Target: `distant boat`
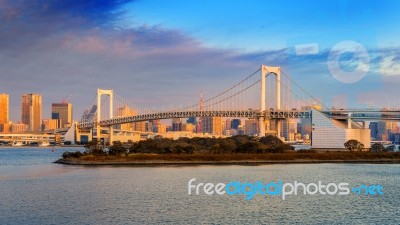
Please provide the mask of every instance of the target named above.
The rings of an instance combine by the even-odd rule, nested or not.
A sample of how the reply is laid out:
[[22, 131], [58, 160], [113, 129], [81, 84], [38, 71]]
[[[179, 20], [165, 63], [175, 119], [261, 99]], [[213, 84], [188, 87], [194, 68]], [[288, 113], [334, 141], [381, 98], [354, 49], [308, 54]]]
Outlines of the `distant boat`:
[[38, 145], [41, 147], [46, 147], [50, 146], [50, 143], [48, 142], [42, 142], [42, 143]]
[[23, 146], [23, 143], [21, 142], [14, 141], [12, 144], [12, 146], [17, 146], [15, 147], [19, 146]]

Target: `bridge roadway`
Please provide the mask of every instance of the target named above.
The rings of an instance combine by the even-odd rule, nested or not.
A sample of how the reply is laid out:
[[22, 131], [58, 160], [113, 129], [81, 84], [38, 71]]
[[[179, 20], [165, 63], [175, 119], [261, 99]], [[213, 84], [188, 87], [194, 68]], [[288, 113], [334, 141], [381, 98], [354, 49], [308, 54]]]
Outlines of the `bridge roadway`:
[[[175, 111], [152, 113], [140, 115], [123, 117], [101, 120], [99, 126], [106, 127], [121, 124], [144, 121], [162, 119], [198, 117], [222, 117], [245, 118], [254, 118], [258, 119], [262, 116], [267, 119], [283, 119], [292, 118], [296, 119], [301, 118], [311, 118], [311, 111], [307, 110], [268, 110], [263, 113], [263, 116], [259, 110], [228, 111], [220, 111]], [[400, 110], [360, 110], [356, 109], [350, 110], [327, 110], [321, 111], [329, 118], [340, 120], [350, 119], [354, 121], [377, 121], [381, 120], [394, 121], [400, 121]], [[98, 122], [82, 122], [77, 125], [81, 128], [91, 128], [96, 126]]]

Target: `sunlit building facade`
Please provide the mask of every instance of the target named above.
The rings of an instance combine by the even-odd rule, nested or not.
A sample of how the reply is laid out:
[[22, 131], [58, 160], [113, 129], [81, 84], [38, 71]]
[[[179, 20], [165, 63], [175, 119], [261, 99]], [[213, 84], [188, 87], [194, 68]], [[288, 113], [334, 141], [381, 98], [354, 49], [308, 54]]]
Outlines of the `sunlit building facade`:
[[9, 95], [7, 94], [0, 94], [0, 124], [4, 124], [8, 123], [9, 119]]
[[54, 119], [58, 120], [58, 127], [61, 128], [68, 128], [72, 125], [73, 115], [73, 108], [71, 103], [53, 103], [52, 106], [52, 118], [50, 119]]
[[208, 133], [218, 135], [222, 135], [222, 118], [220, 117], [203, 117], [201, 118], [202, 122], [202, 132], [204, 133]]
[[28, 94], [26, 94], [22, 95], [22, 123], [28, 125], [29, 127], [28, 131], [35, 132], [39, 132], [41, 131], [42, 119], [42, 96], [38, 94], [32, 93]]

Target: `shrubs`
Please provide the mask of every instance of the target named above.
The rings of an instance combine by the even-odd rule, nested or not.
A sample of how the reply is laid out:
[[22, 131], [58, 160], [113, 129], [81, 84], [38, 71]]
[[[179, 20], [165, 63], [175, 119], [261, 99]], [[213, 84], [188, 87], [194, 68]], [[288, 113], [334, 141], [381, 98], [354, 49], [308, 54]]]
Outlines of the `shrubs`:
[[396, 147], [394, 146], [396, 145], [388, 145], [390, 146], [386, 147], [384, 151], [387, 152], [394, 152]]
[[173, 140], [165, 138], [159, 137], [152, 139], [143, 140], [132, 144], [129, 148], [129, 153], [142, 153], [165, 154], [178, 154], [187, 153], [185, 154], [200, 153], [225, 154], [240, 153], [250, 154], [255, 153], [280, 153], [295, 149], [291, 146], [284, 143], [278, 138], [274, 136], [269, 136], [260, 138], [242, 135], [244, 136], [237, 136], [225, 138], [201, 138], [197, 137], [192, 139], [186, 138], [180, 138], [177, 140]]
[[103, 155], [105, 154], [104, 150], [104, 146], [98, 141], [96, 140], [98, 139], [93, 139], [93, 140], [84, 145], [84, 149], [85, 148], [87, 153], [89, 154], [98, 155]]
[[108, 154], [111, 155], [118, 155], [123, 153], [127, 153], [127, 149], [122, 142], [118, 141], [114, 141], [112, 146], [109, 147], [109, 149]]
[[380, 143], [375, 143], [371, 146], [370, 151], [373, 152], [381, 152], [385, 151], [385, 147]]
[[79, 151], [73, 152], [67, 152], [69, 151], [65, 152], [62, 154], [62, 156], [64, 159], [71, 158], [79, 158], [84, 154]]
[[[173, 154], [177, 155], [182, 154], [191, 154], [195, 153], [210, 154], [251, 154], [274, 153], [281, 153], [294, 150], [293, 147], [283, 142], [278, 138], [274, 136], [268, 136], [260, 138], [243, 135], [225, 138], [182, 138], [175, 140], [159, 137], [152, 139], [143, 140], [135, 143], [131, 141], [124, 143], [115, 140], [106, 152], [105, 147], [96, 140], [91, 141], [84, 146], [86, 150], [84, 154], [90, 154], [96, 156], [100, 156], [107, 155], [114, 156], [131, 153], [164, 154]], [[64, 158], [78, 158], [83, 155], [80, 151], [76, 152], [66, 152], [61, 156]]]
[[345, 143], [344, 144], [345, 148], [346, 148], [351, 151], [362, 151], [364, 147], [364, 144], [363, 144], [357, 140], [351, 139], [353, 140], [349, 140]]

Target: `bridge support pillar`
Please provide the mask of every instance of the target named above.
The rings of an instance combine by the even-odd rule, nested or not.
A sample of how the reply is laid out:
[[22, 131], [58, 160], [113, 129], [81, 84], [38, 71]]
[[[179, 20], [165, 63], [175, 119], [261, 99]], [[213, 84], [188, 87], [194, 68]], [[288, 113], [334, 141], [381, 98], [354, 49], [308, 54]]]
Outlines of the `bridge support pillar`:
[[279, 119], [277, 120], [276, 121], [276, 127], [277, 137], [280, 138], [281, 138], [281, 134], [280, 136], [281, 132], [281, 124]]
[[348, 129], [351, 129], [353, 127], [351, 126], [352, 122], [351, 117], [352, 113], [348, 113], [347, 126]]
[[113, 142], [113, 126], [110, 126], [109, 129], [109, 145], [111, 146]]
[[265, 117], [260, 117], [259, 120], [259, 137], [261, 137], [265, 136], [265, 130], [266, 122], [264, 118]]
[[[265, 136], [265, 125], [266, 125], [265, 121], [266, 101], [265, 103], [266, 89], [266, 82], [265, 80], [267, 75], [272, 74], [276, 76], [275, 84], [276, 86], [276, 91], [275, 95], [276, 101], [276, 110], [280, 110], [280, 100], [281, 100], [280, 96], [281, 92], [280, 89], [281, 85], [280, 76], [280, 67], [273, 67], [262, 65], [261, 68], [261, 85], [260, 112], [261, 112], [263, 116], [261, 117], [259, 122], [260, 130], [259, 136]], [[277, 128], [277, 136], [280, 137], [280, 130], [281, 129]], [[277, 121], [277, 127], [279, 127], [279, 121]]]
[[101, 139], [101, 128], [100, 124], [101, 116], [101, 97], [102, 95], [106, 95], [110, 97], [109, 102], [110, 100], [109, 111], [109, 119], [112, 119], [113, 117], [113, 90], [108, 90], [98, 89], [97, 92], [97, 122], [96, 126], [97, 134], [97, 140], [100, 141]]

